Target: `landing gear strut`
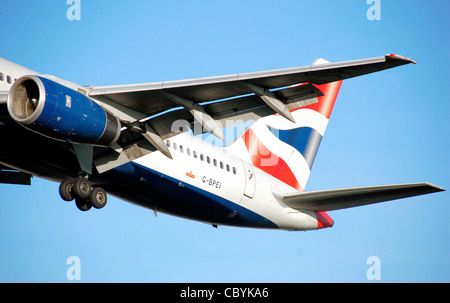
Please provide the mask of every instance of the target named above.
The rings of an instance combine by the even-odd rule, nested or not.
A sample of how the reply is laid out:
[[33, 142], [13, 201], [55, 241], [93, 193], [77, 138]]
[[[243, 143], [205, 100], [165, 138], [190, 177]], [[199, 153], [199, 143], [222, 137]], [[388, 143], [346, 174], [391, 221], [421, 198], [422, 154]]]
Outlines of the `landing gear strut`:
[[75, 199], [76, 207], [82, 211], [86, 211], [93, 207], [99, 209], [103, 208], [107, 202], [107, 195], [105, 191], [100, 187], [96, 187], [92, 188], [91, 184], [86, 178], [82, 177], [78, 177], [77, 179], [73, 180], [68, 179], [63, 181], [60, 185], [59, 190], [60, 195], [63, 200], [68, 201], [72, 201]]

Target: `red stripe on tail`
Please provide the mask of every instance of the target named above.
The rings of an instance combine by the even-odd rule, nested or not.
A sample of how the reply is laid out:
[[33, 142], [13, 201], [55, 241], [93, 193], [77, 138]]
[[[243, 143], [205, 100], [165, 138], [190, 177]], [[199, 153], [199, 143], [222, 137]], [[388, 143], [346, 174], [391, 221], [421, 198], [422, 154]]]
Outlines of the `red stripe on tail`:
[[286, 162], [281, 158], [273, 153], [264, 146], [260, 141], [252, 130], [248, 128], [248, 131], [243, 135], [243, 139], [252, 161], [253, 165], [294, 188], [299, 191], [303, 191], [303, 189], [298, 182], [296, 178]]
[[319, 85], [313, 85], [316, 87], [323, 93], [323, 96], [318, 97], [318, 102], [301, 108], [305, 108], [314, 110], [320, 113], [329, 119], [335, 103], [338, 94], [342, 83], [342, 81], [338, 81]]

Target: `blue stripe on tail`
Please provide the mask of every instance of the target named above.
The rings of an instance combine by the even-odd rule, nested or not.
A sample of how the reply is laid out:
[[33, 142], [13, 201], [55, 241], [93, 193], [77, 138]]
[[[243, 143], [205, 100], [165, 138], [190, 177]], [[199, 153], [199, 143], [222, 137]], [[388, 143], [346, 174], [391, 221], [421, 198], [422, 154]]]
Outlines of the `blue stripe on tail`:
[[278, 138], [282, 141], [292, 146], [296, 149], [302, 154], [311, 170], [314, 161], [321, 141], [322, 140], [322, 136], [319, 132], [312, 128], [308, 127], [302, 127], [294, 129], [286, 130], [279, 130], [275, 128], [268, 126], [269, 130]]

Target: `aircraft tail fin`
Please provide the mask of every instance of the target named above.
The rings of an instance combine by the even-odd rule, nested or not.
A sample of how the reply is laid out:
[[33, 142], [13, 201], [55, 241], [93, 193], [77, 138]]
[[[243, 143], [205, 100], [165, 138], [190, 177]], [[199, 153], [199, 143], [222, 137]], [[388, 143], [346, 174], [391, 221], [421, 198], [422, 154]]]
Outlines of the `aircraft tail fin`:
[[[260, 119], [247, 129], [239, 139], [241, 143], [235, 141], [235, 144], [245, 145], [245, 149], [241, 148], [241, 158], [299, 191], [303, 191], [308, 179], [319, 147], [341, 86], [342, 80], [319, 85], [312, 84], [320, 92], [317, 96], [317, 102], [306, 106], [290, 109], [294, 122], [278, 114], [271, 115]], [[328, 62], [322, 59], [317, 59], [312, 65]]]

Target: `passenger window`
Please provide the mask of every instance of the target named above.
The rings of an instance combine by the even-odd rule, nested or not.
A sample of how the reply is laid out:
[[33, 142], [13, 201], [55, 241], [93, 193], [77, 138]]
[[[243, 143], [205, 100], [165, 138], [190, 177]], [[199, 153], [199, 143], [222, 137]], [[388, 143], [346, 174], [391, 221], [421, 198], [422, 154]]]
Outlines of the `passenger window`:
[[7, 83], [11, 84], [12, 82], [12, 80], [10, 76], [7, 76]]
[[210, 164], [211, 162], [210, 158], [211, 157], [207, 156], [207, 163]]
[[167, 147], [170, 147], [170, 141], [168, 139], [166, 142]]
[[186, 152], [187, 150], [187, 155], [190, 156], [191, 155], [191, 151], [190, 148], [187, 148]]
[[193, 153], [194, 158], [197, 158], [198, 156], [197, 152], [194, 150]]
[[200, 160], [203, 161], [204, 161], [204, 155], [202, 154], [200, 154]]
[[216, 166], [217, 166], [217, 160], [215, 159], [213, 159], [213, 165]]
[[177, 150], [177, 145], [174, 141], [173, 145], [173, 149], [176, 150]]
[[233, 167], [233, 174], [237, 175], [236, 174], [237, 172], [235, 167]]
[[181, 145], [178, 147], [180, 148], [180, 152], [184, 153], [183, 152], [183, 146]]
[[223, 169], [224, 167], [222, 160], [220, 163], [220, 168]]
[[230, 172], [230, 168], [229, 164], [226, 164], [226, 169], [229, 173]]
[[4, 80], [4, 76], [3, 73], [0, 73], [0, 81], [3, 81]]

